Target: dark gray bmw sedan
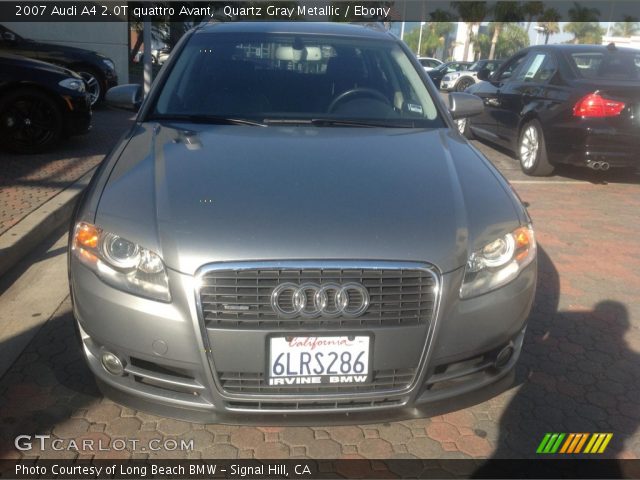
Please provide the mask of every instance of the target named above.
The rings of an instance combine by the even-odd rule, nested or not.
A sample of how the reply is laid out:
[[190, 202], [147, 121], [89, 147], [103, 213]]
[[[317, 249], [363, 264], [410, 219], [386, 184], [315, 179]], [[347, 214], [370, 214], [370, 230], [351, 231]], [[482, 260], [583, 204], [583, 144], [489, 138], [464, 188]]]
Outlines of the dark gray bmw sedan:
[[385, 31], [365, 25], [281, 23], [216, 23], [191, 30], [179, 43], [141, 106], [139, 86], [127, 85], [111, 89], [106, 99], [114, 105], [139, 109], [135, 124], [102, 164], [77, 209], [71, 236], [70, 279], [77, 328], [88, 364], [106, 395], [136, 408], [200, 422], [343, 421], [421, 416], [440, 408], [478, 401], [508, 385], [521, 348], [536, 283], [536, 242], [527, 212], [498, 171], [458, 133], [452, 120], [481, 112], [479, 98], [455, 92], [446, 105], [414, 56], [401, 41]]

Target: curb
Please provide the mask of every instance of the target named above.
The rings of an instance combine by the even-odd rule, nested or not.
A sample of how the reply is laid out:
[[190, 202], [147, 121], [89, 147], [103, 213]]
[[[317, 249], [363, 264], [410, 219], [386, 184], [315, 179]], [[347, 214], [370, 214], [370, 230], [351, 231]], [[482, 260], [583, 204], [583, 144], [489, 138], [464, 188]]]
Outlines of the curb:
[[7, 272], [48, 236], [64, 224], [69, 222], [76, 202], [79, 196], [89, 183], [97, 167], [93, 167], [79, 179], [29, 214], [0, 236], [0, 277]]

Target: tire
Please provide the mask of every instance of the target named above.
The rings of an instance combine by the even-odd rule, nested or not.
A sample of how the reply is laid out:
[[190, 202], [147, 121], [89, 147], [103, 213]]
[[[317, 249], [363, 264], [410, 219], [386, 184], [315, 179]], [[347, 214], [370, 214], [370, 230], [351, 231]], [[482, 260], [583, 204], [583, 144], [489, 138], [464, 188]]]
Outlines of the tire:
[[48, 150], [59, 141], [63, 132], [63, 114], [61, 108], [54, 98], [38, 90], [29, 88], [24, 88], [10, 92], [0, 100], [0, 144], [10, 150], [20, 153], [36, 153]]
[[454, 89], [457, 92], [463, 92], [469, 87], [475, 83], [471, 78], [467, 78], [463, 77], [463, 78], [459, 79], [457, 83], [455, 84]]
[[89, 95], [92, 107], [97, 106], [104, 98], [105, 93], [104, 84], [101, 74], [100, 76], [95, 70], [88, 68], [81, 67], [76, 71], [83, 79], [86, 85], [87, 91]]
[[455, 121], [458, 128], [459, 133], [469, 140], [474, 140], [475, 136], [470, 128], [470, 123], [468, 118], [464, 118]]
[[524, 125], [521, 129], [518, 140], [517, 153], [521, 168], [524, 173], [531, 176], [547, 176], [553, 173], [554, 167], [548, 160], [546, 145], [541, 125], [538, 120], [531, 120]]

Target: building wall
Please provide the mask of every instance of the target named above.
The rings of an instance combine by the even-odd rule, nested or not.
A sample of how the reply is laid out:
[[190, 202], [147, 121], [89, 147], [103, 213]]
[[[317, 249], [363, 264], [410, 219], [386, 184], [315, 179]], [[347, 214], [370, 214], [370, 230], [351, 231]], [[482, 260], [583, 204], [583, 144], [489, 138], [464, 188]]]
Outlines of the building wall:
[[[457, 22], [457, 26], [456, 37], [454, 43], [453, 56], [453, 60], [458, 61], [473, 61], [475, 56], [473, 48], [473, 42], [470, 43], [468, 51], [467, 58], [464, 58], [464, 46], [467, 36], [468, 28], [468, 24], [463, 22]], [[476, 36], [478, 33], [478, 28], [477, 24], [472, 31]]]
[[61, 44], [96, 51], [110, 58], [114, 61], [118, 75], [119, 83], [128, 83], [128, 48], [129, 30], [127, 22], [52, 22], [48, 23], [36, 22], [5, 22], [4, 25], [23, 37], [43, 42]]

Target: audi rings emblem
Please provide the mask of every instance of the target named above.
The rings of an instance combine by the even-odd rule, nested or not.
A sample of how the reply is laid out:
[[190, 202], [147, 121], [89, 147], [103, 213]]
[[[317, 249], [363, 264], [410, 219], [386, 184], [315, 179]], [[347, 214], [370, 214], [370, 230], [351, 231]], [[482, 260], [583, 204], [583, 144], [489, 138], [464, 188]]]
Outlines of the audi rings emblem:
[[348, 283], [344, 284], [330, 283], [317, 284], [313, 283], [305, 283], [300, 285], [292, 283], [282, 283], [275, 288], [271, 295], [271, 306], [278, 315], [285, 318], [302, 317], [312, 318], [320, 316], [329, 317], [356, 317], [364, 313], [369, 306], [370, 300], [369, 295], [365, 287], [357, 283]]

